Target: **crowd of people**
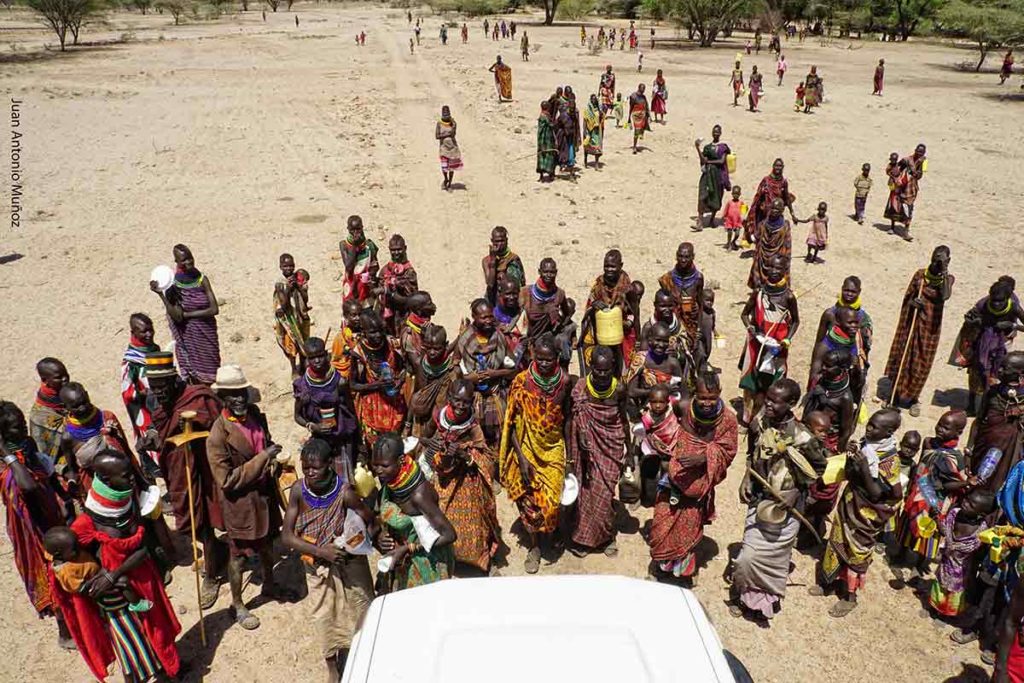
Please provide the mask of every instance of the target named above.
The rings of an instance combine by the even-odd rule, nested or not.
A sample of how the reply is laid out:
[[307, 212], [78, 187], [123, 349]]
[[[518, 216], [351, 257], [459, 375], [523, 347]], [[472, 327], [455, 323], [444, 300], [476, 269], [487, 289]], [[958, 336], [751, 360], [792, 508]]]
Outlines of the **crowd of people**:
[[[801, 318], [791, 274], [793, 224], [809, 223], [807, 261], [816, 263], [828, 240], [827, 204], [798, 220], [781, 158], [759, 183], [748, 207], [729, 178], [731, 149], [715, 125], [710, 142], [695, 141], [700, 165], [696, 230], [714, 228], [720, 211], [727, 249], [753, 248], [742, 320], [747, 336], [738, 361], [742, 398], [730, 405], [715, 366], [717, 308], [693, 243], [678, 244], [672, 267], [651, 286], [649, 318], [642, 307], [649, 288], [626, 273], [626, 254], [609, 249], [581, 307], [560, 286], [556, 259], [543, 257], [532, 279], [501, 225], [492, 230], [476, 297], [456, 330], [443, 327], [399, 233], [389, 238], [385, 263], [358, 215], [349, 216], [341, 243], [341, 326], [331, 338], [313, 336], [309, 272], [283, 253], [272, 295], [274, 337], [291, 370], [294, 423], [307, 431], [297, 464], [285, 458], [245, 368], [221, 361], [218, 296], [187, 245], [173, 246], [174, 268], [150, 284], [173, 343], [160, 346], [153, 317], [132, 314], [120, 374], [128, 429], [54, 356], [37, 361], [39, 385], [27, 409], [0, 401], [0, 488], [16, 566], [35, 612], [55, 618], [61, 647], [76, 649], [93, 675], [103, 681], [115, 660], [128, 681], [179, 676], [178, 618], [164, 588], [185, 544], [191, 544], [200, 610], [215, 607], [227, 582], [233, 621], [247, 631], [261, 624], [243, 598], [243, 576], [252, 571], [270, 600], [295, 601], [295, 589], [274, 580], [281, 549], [300, 557], [306, 570], [307, 607], [329, 680], [339, 680], [356, 627], [374, 596], [466, 575], [492, 575], [506, 540], [497, 516], [497, 497], [504, 494], [518, 510], [527, 574], [539, 573], [547, 551], [557, 545], [578, 556], [618, 554], [616, 508], [625, 503], [654, 509], [645, 535], [655, 580], [693, 582], [708, 558], [701, 553], [704, 530], [715, 518], [716, 492], [744, 443], [739, 501], [746, 511], [741, 547], [727, 574], [731, 615], [770, 624], [785, 597], [794, 548], [823, 549], [811, 594], [837, 596], [828, 613], [840, 619], [854, 610], [872, 564], [884, 557], [897, 581], [918, 588], [937, 617], [956, 622], [956, 643], [978, 642], [998, 681], [1024, 681], [1024, 651], [1017, 637], [1024, 611], [1024, 392], [1024, 352], [1011, 350], [1024, 319], [1013, 276], [1002, 275], [965, 315], [948, 360], [969, 374], [969, 405], [943, 414], [928, 437], [902, 427], [902, 410], [915, 417], [940, 345], [944, 308], [954, 289], [950, 248], [937, 245], [928, 263], [910, 275], [873, 414], [868, 386], [875, 332], [856, 274], [843, 278], [835, 304], [818, 313], [815, 333], [802, 335], [811, 370], [801, 383], [788, 375]], [[656, 115], [663, 123], [669, 90], [659, 69], [650, 106], [641, 83], [624, 106], [609, 65], [581, 118], [571, 86], [561, 87], [541, 105], [536, 166], [542, 178], [575, 168], [578, 151], [600, 163], [605, 118], [627, 119], [634, 132], [633, 151]], [[890, 157], [885, 217], [909, 230], [927, 151], [920, 144], [911, 155]], [[446, 190], [462, 164], [455, 121], [446, 105], [435, 127]], [[854, 218], [862, 222], [871, 185], [870, 163], [854, 178]], [[492, 67], [500, 98], [512, 75], [499, 58]], [[515, 38], [516, 26], [500, 22], [489, 35]], [[380, 553], [374, 577], [368, 557]]]

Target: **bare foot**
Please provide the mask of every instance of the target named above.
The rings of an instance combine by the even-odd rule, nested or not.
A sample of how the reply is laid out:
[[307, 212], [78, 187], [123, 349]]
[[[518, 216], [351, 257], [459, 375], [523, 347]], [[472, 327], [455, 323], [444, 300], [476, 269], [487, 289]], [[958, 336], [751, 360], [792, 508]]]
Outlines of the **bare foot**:
[[604, 549], [604, 554], [608, 557], [615, 557], [618, 553], [618, 549], [615, 540], [612, 540]]
[[58, 637], [58, 645], [61, 649], [69, 651], [73, 651], [77, 650], [77, 645], [71, 637]]

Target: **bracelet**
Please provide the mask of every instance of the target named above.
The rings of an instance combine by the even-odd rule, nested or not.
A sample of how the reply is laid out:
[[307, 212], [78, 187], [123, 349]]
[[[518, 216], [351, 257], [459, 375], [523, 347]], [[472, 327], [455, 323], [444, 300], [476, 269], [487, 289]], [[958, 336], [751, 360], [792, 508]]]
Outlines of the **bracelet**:
[[8, 454], [3, 457], [4, 463], [10, 465], [18, 461], [17, 455], [13, 454]]

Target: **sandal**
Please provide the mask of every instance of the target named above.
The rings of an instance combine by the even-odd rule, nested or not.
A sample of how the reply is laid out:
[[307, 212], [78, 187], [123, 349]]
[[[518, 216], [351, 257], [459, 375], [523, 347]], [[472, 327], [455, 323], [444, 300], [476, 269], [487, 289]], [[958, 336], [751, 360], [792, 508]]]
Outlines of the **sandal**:
[[968, 631], [964, 629], [958, 629], [951, 633], [949, 637], [954, 642], [961, 645], [968, 644], [979, 639], [979, 634], [975, 631]]
[[618, 549], [615, 541], [613, 539], [604, 549], [604, 555], [610, 558], [612, 557], [616, 557], [618, 553]]
[[255, 630], [260, 626], [260, 622], [259, 618], [252, 614], [249, 610], [244, 607], [237, 608], [233, 607], [235, 622], [245, 630]]
[[214, 606], [219, 596], [220, 584], [215, 581], [203, 580], [200, 592], [200, 605], [203, 610], [208, 610]]
[[589, 551], [581, 546], [575, 545], [568, 550], [573, 555], [578, 558], [584, 558], [589, 555]]
[[743, 608], [737, 603], [732, 603], [728, 605], [728, 611], [730, 615], [734, 618], [739, 618], [743, 616]]
[[539, 570], [541, 554], [539, 548], [532, 548], [528, 553], [527, 557], [524, 564], [525, 571], [529, 574], [536, 574]]
[[815, 584], [808, 587], [808, 594], [815, 597], [821, 597], [825, 595], [825, 590], [819, 585]]
[[913, 403], [909, 409], [909, 414], [913, 417], [919, 417], [921, 412], [921, 408], [920, 403]]

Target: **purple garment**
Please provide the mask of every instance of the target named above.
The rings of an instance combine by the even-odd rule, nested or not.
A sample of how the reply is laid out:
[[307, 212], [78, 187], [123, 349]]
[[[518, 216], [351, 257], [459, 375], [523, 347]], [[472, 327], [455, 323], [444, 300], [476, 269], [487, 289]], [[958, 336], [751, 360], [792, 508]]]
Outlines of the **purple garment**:
[[[168, 323], [175, 342], [175, 354], [181, 376], [185, 379], [208, 384], [213, 382], [221, 362], [216, 317], [186, 319], [179, 323], [168, 318]], [[169, 290], [174, 292], [184, 312], [206, 309], [211, 303], [204, 287], [184, 288], [175, 285]]]
[[[332, 368], [329, 379], [322, 384], [311, 384], [308, 380], [308, 375], [304, 374], [293, 381], [293, 397], [300, 402], [300, 414], [306, 421], [321, 422], [323, 415], [322, 411], [333, 412], [336, 424], [332, 432], [325, 437], [335, 446], [351, 441], [357, 430], [356, 418], [350, 406], [347, 391], [343, 390], [339, 393], [338, 387], [342, 380], [340, 373]], [[317, 435], [322, 439], [326, 435]]]
[[[723, 163], [719, 168], [721, 186], [724, 191], [731, 191], [732, 188], [727, 164]], [[731, 150], [727, 144], [723, 142], [716, 143], [718, 158], [725, 160], [726, 155], [731, 154]]]
[[1015, 294], [1011, 298], [1013, 305], [1008, 313], [998, 316], [990, 312], [987, 305], [989, 297], [984, 297], [976, 303], [974, 309], [979, 315], [982, 322], [982, 328], [975, 343], [975, 362], [983, 377], [991, 379], [995, 378], [1002, 360], [1007, 354], [1012, 335], [1008, 335], [998, 330], [995, 326], [1000, 321], [1008, 318], [1013, 319], [1020, 305]]
[[964, 567], [971, 555], [980, 547], [981, 542], [977, 535], [988, 527], [983, 521], [976, 532], [966, 536], [958, 538], [954, 536], [954, 526], [961, 508], [952, 508], [941, 523], [945, 542], [937, 574], [937, 579], [944, 590], [949, 593], [959, 592], [965, 590]]

